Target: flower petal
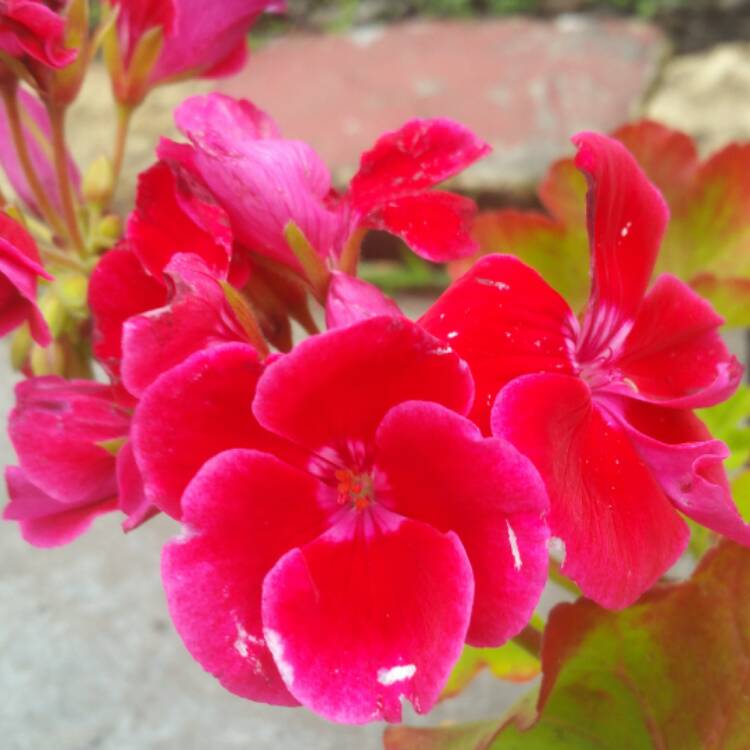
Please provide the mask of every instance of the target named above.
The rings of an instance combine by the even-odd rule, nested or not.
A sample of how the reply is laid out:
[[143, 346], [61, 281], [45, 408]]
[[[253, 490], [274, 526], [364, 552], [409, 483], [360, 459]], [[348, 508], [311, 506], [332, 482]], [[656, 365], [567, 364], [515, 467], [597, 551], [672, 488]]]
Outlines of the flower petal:
[[132, 440], [137, 462], [142, 472], [148, 500], [173, 517], [180, 517], [180, 498], [187, 484], [206, 461], [217, 453], [233, 448], [269, 448], [275, 454], [279, 441], [262, 429], [253, 416], [251, 405], [257, 381], [263, 368], [254, 349], [250, 345], [229, 343], [202, 350], [162, 375], [144, 392], [133, 417]]
[[689, 411], [659, 407], [626, 399], [623, 404], [625, 425], [636, 449], [658, 479], [666, 495], [680, 511], [702, 525], [741, 544], [750, 545], [750, 526], [744, 522], [735, 505], [722, 463], [730, 453], [723, 442], [713, 439], [704, 424]]
[[188, 252], [200, 256], [217, 277], [225, 279], [229, 268], [232, 246], [232, 235], [227, 216], [204, 187], [178, 163], [159, 162], [139, 175], [135, 209], [128, 220], [127, 235], [133, 250], [149, 273], [160, 279], [164, 268], [175, 254]]
[[728, 398], [736, 389], [742, 377], [742, 366], [729, 352], [718, 331], [723, 321], [710, 305], [680, 280], [670, 275], [661, 275], [646, 297], [616, 364], [634, 388], [625, 383], [619, 388], [623, 393], [633, 398], [680, 407], [693, 408], [712, 406]]
[[417, 399], [441, 403], [459, 412], [466, 412], [471, 402], [473, 391], [470, 373], [458, 356], [406, 318], [380, 316], [309, 338], [297, 345], [293, 351], [269, 366], [259, 381], [253, 410], [259, 422], [268, 429], [312, 451], [325, 447], [343, 447], [343, 443], [370, 445], [378, 425], [388, 410], [404, 400]]
[[355, 521], [350, 533], [340, 533], [338, 526], [312, 543], [287, 553], [268, 574], [263, 585], [263, 620], [265, 637], [289, 691], [304, 705], [331, 721], [362, 723], [375, 720], [400, 721], [402, 696], [411, 701], [419, 714], [429, 711], [438, 699], [451, 668], [461, 651], [471, 612], [473, 585], [471, 566], [457, 537], [452, 532], [444, 535], [425, 524], [393, 517], [378, 529], [367, 530]]
[[316, 502], [317, 481], [269, 455], [247, 450], [231, 450], [219, 454], [206, 463], [186, 489], [183, 503], [185, 534], [165, 546], [162, 559], [162, 576], [172, 619], [186, 646], [195, 659], [230, 691], [244, 697], [280, 705], [295, 705], [296, 701], [286, 689], [263, 637], [261, 618], [261, 595], [263, 578], [285, 552], [315, 538], [323, 529], [325, 515]]
[[471, 236], [472, 223], [477, 211], [476, 204], [471, 199], [445, 191], [432, 191], [427, 193], [400, 197], [379, 205], [367, 215], [366, 224], [372, 228], [384, 230], [401, 238], [417, 255], [434, 262], [444, 262], [472, 255], [478, 250], [479, 245]]
[[581, 133], [573, 139], [579, 150], [574, 163], [588, 178], [587, 211], [589, 238], [592, 261], [592, 289], [578, 353], [582, 360], [593, 359], [612, 343], [613, 337], [625, 335], [632, 324], [648, 285], [669, 216], [669, 210], [664, 200], [642, 171], [635, 160], [622, 144], [612, 138], [594, 133]]
[[116, 509], [118, 501], [113, 497], [85, 505], [72, 505], [53, 498], [29, 480], [24, 471], [20, 467], [8, 466], [5, 475], [10, 500], [2, 515], [3, 520], [18, 521], [22, 537], [31, 545], [42, 548], [57, 547], [71, 542], [87, 531], [96, 517]]
[[446, 341], [470, 366], [476, 387], [476, 396], [470, 417], [488, 435], [491, 408], [497, 393], [503, 385], [518, 375], [540, 371], [573, 372], [566, 339], [577, 327], [577, 321], [561, 296], [550, 287], [538, 273], [512, 256], [492, 255], [478, 261], [471, 270], [449, 288], [420, 320], [420, 324], [431, 333]]
[[95, 356], [111, 374], [119, 374], [122, 351], [123, 324], [130, 317], [162, 306], [166, 303], [168, 294], [166, 286], [154, 277], [147, 273], [134, 253], [124, 245], [105, 253], [94, 269], [89, 284], [89, 303], [94, 319], [93, 346]]
[[550, 531], [565, 543], [566, 555], [562, 570], [579, 585], [584, 594], [604, 607], [617, 609], [628, 606], [656, 582], [679, 557], [688, 542], [688, 529], [664, 494], [650, 468], [632, 445], [628, 432], [610, 412], [591, 400], [591, 393], [583, 380], [565, 375], [540, 374], [524, 376], [513, 381], [500, 392], [492, 416], [493, 432], [511, 442], [535, 464], [546, 484], [550, 499]]
[[386, 474], [389, 488], [389, 507], [400, 515], [426, 522], [442, 532], [455, 531], [468, 555], [475, 579], [475, 601], [466, 642], [476, 646], [499, 646], [520, 631], [530, 620], [547, 578], [547, 542], [549, 534], [544, 517], [549, 507], [544, 485], [533, 465], [510, 444], [498, 438], [483, 438], [477, 427], [467, 419], [437, 404], [413, 401], [394, 407], [386, 416], [377, 433], [376, 466]]
[[118, 490], [118, 507], [127, 517], [122, 524], [123, 530], [127, 532], [133, 530], [157, 514], [159, 510], [146, 497], [142, 476], [136, 462], [132, 446], [132, 442], [128, 441], [120, 449], [117, 454], [116, 471]]
[[353, 207], [364, 216], [387, 202], [425, 190], [453, 176], [489, 152], [490, 147], [461, 124], [446, 118], [410, 120], [397, 130], [382, 135], [370, 150], [362, 154], [359, 170], [351, 181], [348, 195]]
[[123, 356], [121, 368], [123, 383], [131, 394], [138, 396], [162, 373], [183, 361], [193, 353], [216, 343], [234, 341], [248, 342], [246, 336], [232, 314], [218, 280], [199, 256], [181, 252], [173, 257], [164, 272], [173, 280], [174, 296], [166, 306], [130, 318], [123, 324], [122, 345]]
[[333, 271], [327, 295], [325, 312], [326, 318], [326, 326], [330, 329], [348, 326], [368, 318], [385, 315], [402, 316], [401, 311], [396, 302], [387, 296], [374, 285], [359, 278], [351, 276], [339, 271]]
[[16, 386], [16, 405], [9, 417], [8, 431], [26, 478], [45, 493], [63, 503], [82, 506], [116, 496], [115, 457], [98, 443], [128, 435], [129, 415], [115, 403], [113, 389], [109, 386], [86, 380], [68, 380], [55, 376], [29, 378]]

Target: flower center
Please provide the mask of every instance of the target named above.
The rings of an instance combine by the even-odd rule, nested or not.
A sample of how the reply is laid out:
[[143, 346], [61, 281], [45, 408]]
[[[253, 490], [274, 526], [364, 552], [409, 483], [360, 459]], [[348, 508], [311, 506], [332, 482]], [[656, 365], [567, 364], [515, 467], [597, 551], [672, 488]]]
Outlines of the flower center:
[[367, 473], [359, 473], [346, 469], [340, 469], [335, 472], [335, 478], [337, 482], [337, 503], [341, 506], [348, 505], [359, 511], [366, 509], [374, 502], [374, 491], [372, 477]]

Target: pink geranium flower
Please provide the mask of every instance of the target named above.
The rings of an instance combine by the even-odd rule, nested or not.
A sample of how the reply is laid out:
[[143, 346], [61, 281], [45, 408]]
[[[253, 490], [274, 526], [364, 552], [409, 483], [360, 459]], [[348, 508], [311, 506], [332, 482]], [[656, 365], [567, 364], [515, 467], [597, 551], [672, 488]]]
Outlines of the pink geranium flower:
[[69, 543], [86, 531], [97, 516], [119, 508], [129, 516], [124, 525], [126, 529], [133, 527], [154, 513], [145, 502], [139, 475], [129, 445], [125, 444], [114, 456], [114, 444], [125, 441], [129, 430], [130, 410], [118, 402], [111, 387], [88, 380], [68, 380], [55, 376], [29, 378], [16, 387], [17, 403], [9, 418], [9, 435], [18, 456], [19, 466], [11, 466], [5, 471], [10, 501], [3, 514], [4, 519], [18, 521], [23, 537], [31, 544], [41, 547], [51, 547]]
[[[251, 410], [248, 395], [257, 380], [250, 369], [228, 368], [216, 347], [162, 376], [147, 392], [135, 418], [137, 459], [149, 459], [151, 449], [163, 445], [152, 467], [161, 462], [159, 486], [179, 469], [189, 439], [200, 447], [205, 424], [224, 439], [235, 433], [234, 446], [206, 461], [181, 498], [184, 535], [165, 547], [162, 572], [172, 618], [192, 655], [228, 689], [244, 697], [284, 705], [300, 703], [331, 720], [356, 723], [400, 719], [402, 697], [424, 713], [433, 706], [465, 641], [479, 646], [498, 645], [517, 633], [528, 621], [546, 579], [546, 497], [540, 479], [529, 462], [501, 438], [485, 438], [465, 416], [473, 398], [473, 384], [467, 367], [451, 350], [404, 318], [377, 317], [308, 339], [260, 373]], [[195, 375], [226, 382], [222, 398], [235, 401], [227, 424], [215, 422], [215, 401], [202, 398]], [[177, 418], [186, 434], [176, 449], [171, 442]], [[238, 357], [237, 345], [224, 345], [228, 356]]]
[[247, 55], [247, 34], [259, 15], [265, 11], [282, 13], [286, 7], [284, 0], [224, 0], [220, 3], [193, 0], [115, 0], [114, 4], [118, 6], [117, 29], [123, 62], [128, 66], [143, 35], [152, 28], [163, 29], [163, 42], [156, 62], [148, 77], [151, 86], [173, 78], [189, 76], [217, 77], [229, 75], [243, 68]]
[[65, 28], [65, 20], [58, 14], [65, 4], [56, 0], [5, 0], [0, 6], [0, 50], [10, 56], [19, 59], [29, 58], [51, 68], [61, 68], [72, 62], [76, 56], [76, 51], [65, 49], [63, 40]]
[[44, 346], [50, 342], [50, 334], [46, 323], [37, 305], [36, 298], [37, 280], [41, 278], [48, 280], [52, 279], [42, 267], [36, 243], [24, 227], [5, 213], [0, 211], [0, 335], [4, 335], [25, 322], [29, 324], [31, 335], [37, 343]]
[[669, 213], [663, 200], [622, 145], [602, 135], [583, 134], [574, 139], [579, 148], [576, 163], [589, 179], [588, 221], [592, 258], [592, 293], [581, 323], [562, 298], [534, 271], [511, 256], [494, 255], [480, 261], [437, 302], [421, 321], [426, 328], [448, 342], [471, 366], [478, 390], [472, 416], [484, 431], [506, 438], [533, 460], [545, 480], [551, 501], [550, 523], [552, 534], [564, 540], [566, 551], [563, 570], [578, 583], [584, 593], [606, 607], [626, 607], [657, 580], [681, 554], [688, 540], [688, 528], [679, 513], [739, 542], [750, 544], [750, 533], [733, 504], [722, 465], [728, 448], [713, 438], [691, 409], [719, 403], [735, 390], [742, 370], [723, 344], [718, 331], [722, 321], [710, 306], [676, 278], [665, 274], [646, 292]]
[[362, 155], [359, 172], [353, 177], [346, 195], [340, 196], [332, 189], [330, 172], [308, 144], [283, 138], [271, 118], [248, 102], [217, 94], [189, 98], [176, 110], [176, 124], [192, 143], [192, 148], [164, 142], [160, 152], [182, 160], [184, 166], [202, 179], [230, 217], [236, 238], [247, 248], [295, 268], [299, 266], [285, 238], [285, 227], [293, 221], [322, 258], [336, 265], [348, 242], [359, 228], [380, 228], [401, 237], [416, 253], [436, 262], [475, 253], [477, 246], [468, 233], [476, 209], [472, 201], [454, 194], [429, 189], [454, 175], [488, 152], [489, 147], [461, 125], [446, 119], [412, 120], [396, 131], [383, 135], [372, 149]]

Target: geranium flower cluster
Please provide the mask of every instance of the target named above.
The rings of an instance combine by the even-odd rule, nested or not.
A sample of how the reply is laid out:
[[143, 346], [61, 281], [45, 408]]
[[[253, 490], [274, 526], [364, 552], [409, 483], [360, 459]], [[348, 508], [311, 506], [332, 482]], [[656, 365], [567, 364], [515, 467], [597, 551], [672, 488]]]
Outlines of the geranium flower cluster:
[[[732, 502], [722, 464], [727, 450], [691, 412], [731, 396], [743, 371], [719, 338], [720, 317], [687, 286], [669, 274], [650, 279], [669, 213], [661, 197], [620, 142], [591, 132], [576, 136], [576, 166], [587, 178], [592, 294], [579, 316], [537, 273], [509, 254], [483, 257], [415, 323], [378, 289], [357, 277], [360, 242], [370, 228], [392, 232], [428, 261], [448, 261], [474, 254], [471, 200], [433, 188], [487, 153], [488, 146], [460, 124], [443, 119], [410, 121], [366, 151], [345, 193], [335, 191], [326, 167], [307, 144], [285, 138], [271, 118], [249, 102], [215, 94], [186, 100], [174, 114], [184, 142], [161, 140], [155, 164], [139, 176], [136, 202], [120, 240], [106, 244], [65, 207], [80, 194], [76, 169], [63, 153], [55, 168], [39, 153], [4, 160], [30, 215], [50, 219], [53, 235], [44, 252], [11, 211], [0, 217], [1, 331], [22, 327], [19, 362], [25, 374], [8, 427], [19, 462], [5, 472], [11, 501], [3, 513], [34, 546], [49, 547], [73, 541], [103, 512], [120, 512], [127, 532], [161, 512], [181, 522], [182, 533], [164, 546], [161, 571], [171, 618], [189, 653], [230, 691], [253, 700], [288, 706], [302, 705], [335, 722], [399, 721], [404, 697], [421, 713], [433, 707], [464, 645], [500, 646], [527, 627], [546, 581], [551, 536], [565, 544], [562, 570], [589, 597], [607, 608], [625, 608], [653, 585], [682, 553], [689, 538], [684, 516], [746, 545], [750, 534]], [[239, 42], [258, 13], [279, 3], [203, 4], [177, 1], [146, 6], [121, 0], [108, 44], [115, 96], [121, 107], [135, 107], [154, 85], [184, 74], [216, 75], [235, 68], [245, 50]], [[5, 54], [54, 95], [56, 71], [71, 63], [52, 3], [11, 2], [0, 12]], [[95, 381], [86, 368], [88, 333], [107, 382]], [[14, 15], [24, 5], [44, 22], [23, 25]], [[70, 302], [81, 276], [89, 287], [78, 307]], [[57, 108], [37, 115], [53, 133]], [[20, 102], [33, 115], [40, 102], [27, 92]], [[99, 215], [112, 194], [97, 194]], [[205, 25], [185, 19], [206, 13]]]

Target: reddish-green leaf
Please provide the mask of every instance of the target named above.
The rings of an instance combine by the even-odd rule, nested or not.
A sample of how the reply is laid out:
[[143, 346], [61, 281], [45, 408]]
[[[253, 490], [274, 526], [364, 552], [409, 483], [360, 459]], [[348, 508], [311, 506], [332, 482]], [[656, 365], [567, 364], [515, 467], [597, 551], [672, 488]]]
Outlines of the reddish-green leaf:
[[750, 550], [725, 541], [705, 556], [690, 581], [653, 590], [632, 607], [620, 612], [605, 611], [586, 599], [556, 607], [549, 618], [543, 649], [544, 678], [538, 700], [539, 718], [528, 730], [528, 703], [514, 719], [491, 726], [425, 730], [389, 732], [386, 737], [387, 750], [746, 750], [750, 747]]

